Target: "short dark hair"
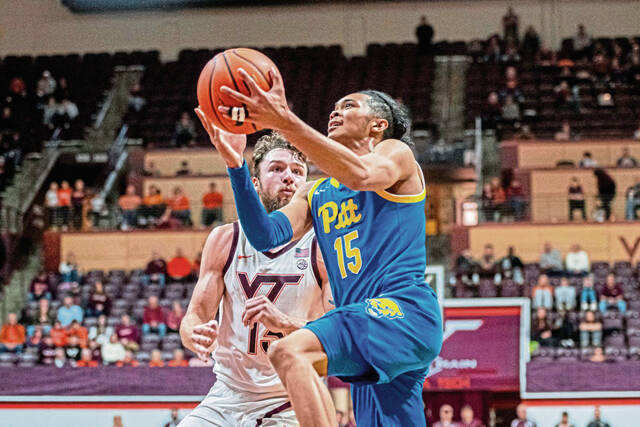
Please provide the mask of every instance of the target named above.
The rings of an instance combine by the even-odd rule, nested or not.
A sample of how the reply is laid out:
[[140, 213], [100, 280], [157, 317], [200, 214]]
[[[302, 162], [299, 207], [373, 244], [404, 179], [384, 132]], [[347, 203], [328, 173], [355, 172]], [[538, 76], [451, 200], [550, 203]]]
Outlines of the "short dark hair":
[[389, 127], [383, 132], [383, 138], [388, 139], [392, 138], [400, 140], [406, 143], [410, 148], [414, 149], [415, 145], [410, 137], [411, 120], [409, 116], [408, 111], [405, 106], [396, 101], [386, 93], [374, 90], [365, 90], [358, 92], [369, 96], [367, 103], [373, 112], [375, 116], [384, 119], [389, 123]]
[[259, 138], [255, 146], [252, 157], [253, 167], [253, 174], [255, 177], [259, 177], [259, 165], [264, 160], [268, 153], [275, 149], [284, 149], [293, 152], [296, 158], [304, 163], [308, 170], [307, 160], [306, 156], [300, 151], [286, 140], [281, 134], [272, 131], [272, 132]]

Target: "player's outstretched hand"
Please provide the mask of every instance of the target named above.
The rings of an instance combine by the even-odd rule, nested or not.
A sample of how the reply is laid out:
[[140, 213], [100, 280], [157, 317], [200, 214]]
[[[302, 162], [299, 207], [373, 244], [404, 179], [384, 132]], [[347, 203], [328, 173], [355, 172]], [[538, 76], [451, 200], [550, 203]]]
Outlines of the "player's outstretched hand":
[[[285, 126], [289, 115], [289, 110], [282, 78], [278, 70], [274, 67], [269, 72], [272, 82], [272, 87], [268, 92], [261, 89], [252, 77], [243, 69], [239, 67], [238, 71], [250, 92], [249, 96], [245, 95], [226, 86], [222, 86], [220, 90], [235, 100], [240, 102], [247, 107], [247, 116], [244, 121], [255, 124], [260, 128], [274, 129], [278, 130]], [[219, 106], [218, 110], [227, 117], [231, 119], [231, 107], [227, 106]]]
[[283, 330], [287, 316], [282, 312], [264, 295], [260, 295], [247, 300], [242, 315], [242, 320], [245, 326], [249, 326], [255, 322], [260, 322], [269, 330], [276, 332]]
[[215, 346], [215, 344], [218, 334], [218, 323], [215, 319], [202, 324], [195, 326], [192, 332], [191, 337], [192, 342], [198, 356], [204, 362], [208, 361]]
[[220, 154], [229, 168], [236, 168], [242, 166], [244, 160], [243, 155], [246, 145], [246, 136], [241, 134], [233, 134], [220, 129], [213, 124], [199, 107], [196, 107], [195, 112], [209, 136], [212, 143]]

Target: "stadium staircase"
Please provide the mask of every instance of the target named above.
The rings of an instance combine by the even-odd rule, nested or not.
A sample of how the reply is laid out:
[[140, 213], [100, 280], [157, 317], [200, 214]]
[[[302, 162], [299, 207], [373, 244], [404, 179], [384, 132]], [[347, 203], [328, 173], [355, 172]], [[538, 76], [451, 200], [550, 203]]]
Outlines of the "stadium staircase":
[[452, 141], [457, 139], [461, 139], [464, 134], [464, 103], [465, 77], [467, 66], [468, 66], [466, 57], [458, 55], [450, 56], [437, 56], [435, 59], [435, 69], [432, 102], [433, 122], [437, 124], [440, 132], [440, 137], [448, 141]]
[[14, 270], [11, 276], [9, 283], [0, 290], [0, 327], [6, 319], [8, 313], [12, 312], [19, 313], [22, 308], [26, 305], [29, 288], [31, 281], [38, 273], [42, 266], [42, 249], [41, 245], [37, 244], [31, 247], [28, 254], [19, 267]]

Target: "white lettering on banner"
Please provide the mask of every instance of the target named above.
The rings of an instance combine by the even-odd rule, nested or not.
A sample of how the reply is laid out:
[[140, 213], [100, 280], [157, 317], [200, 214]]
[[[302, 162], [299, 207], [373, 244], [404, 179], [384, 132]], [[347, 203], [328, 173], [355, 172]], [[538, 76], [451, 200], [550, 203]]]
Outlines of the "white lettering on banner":
[[[450, 360], [441, 358], [439, 355], [431, 364], [427, 377], [434, 375], [446, 369], [473, 369], [477, 368], [477, 359], [452, 359]], [[474, 331], [480, 328], [483, 322], [481, 319], [470, 319], [468, 320], [449, 320], [445, 321], [445, 326], [443, 334], [443, 343], [456, 332], [461, 331]]]

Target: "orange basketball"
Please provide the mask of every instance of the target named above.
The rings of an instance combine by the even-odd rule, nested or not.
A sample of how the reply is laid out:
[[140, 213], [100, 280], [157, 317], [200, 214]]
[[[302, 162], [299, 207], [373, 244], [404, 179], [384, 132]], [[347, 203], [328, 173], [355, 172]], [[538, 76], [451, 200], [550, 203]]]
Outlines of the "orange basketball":
[[224, 116], [218, 111], [217, 106], [243, 107], [243, 105], [220, 91], [222, 85], [249, 96], [249, 91], [237, 69], [242, 67], [256, 82], [264, 90], [269, 90], [272, 85], [272, 80], [269, 74], [269, 70], [276, 65], [267, 56], [255, 50], [246, 48], [229, 49], [214, 56], [204, 67], [199, 77], [197, 87], [197, 96], [200, 107], [207, 117], [218, 127], [229, 132], [237, 134], [251, 134], [261, 129], [251, 123], [235, 121]]

